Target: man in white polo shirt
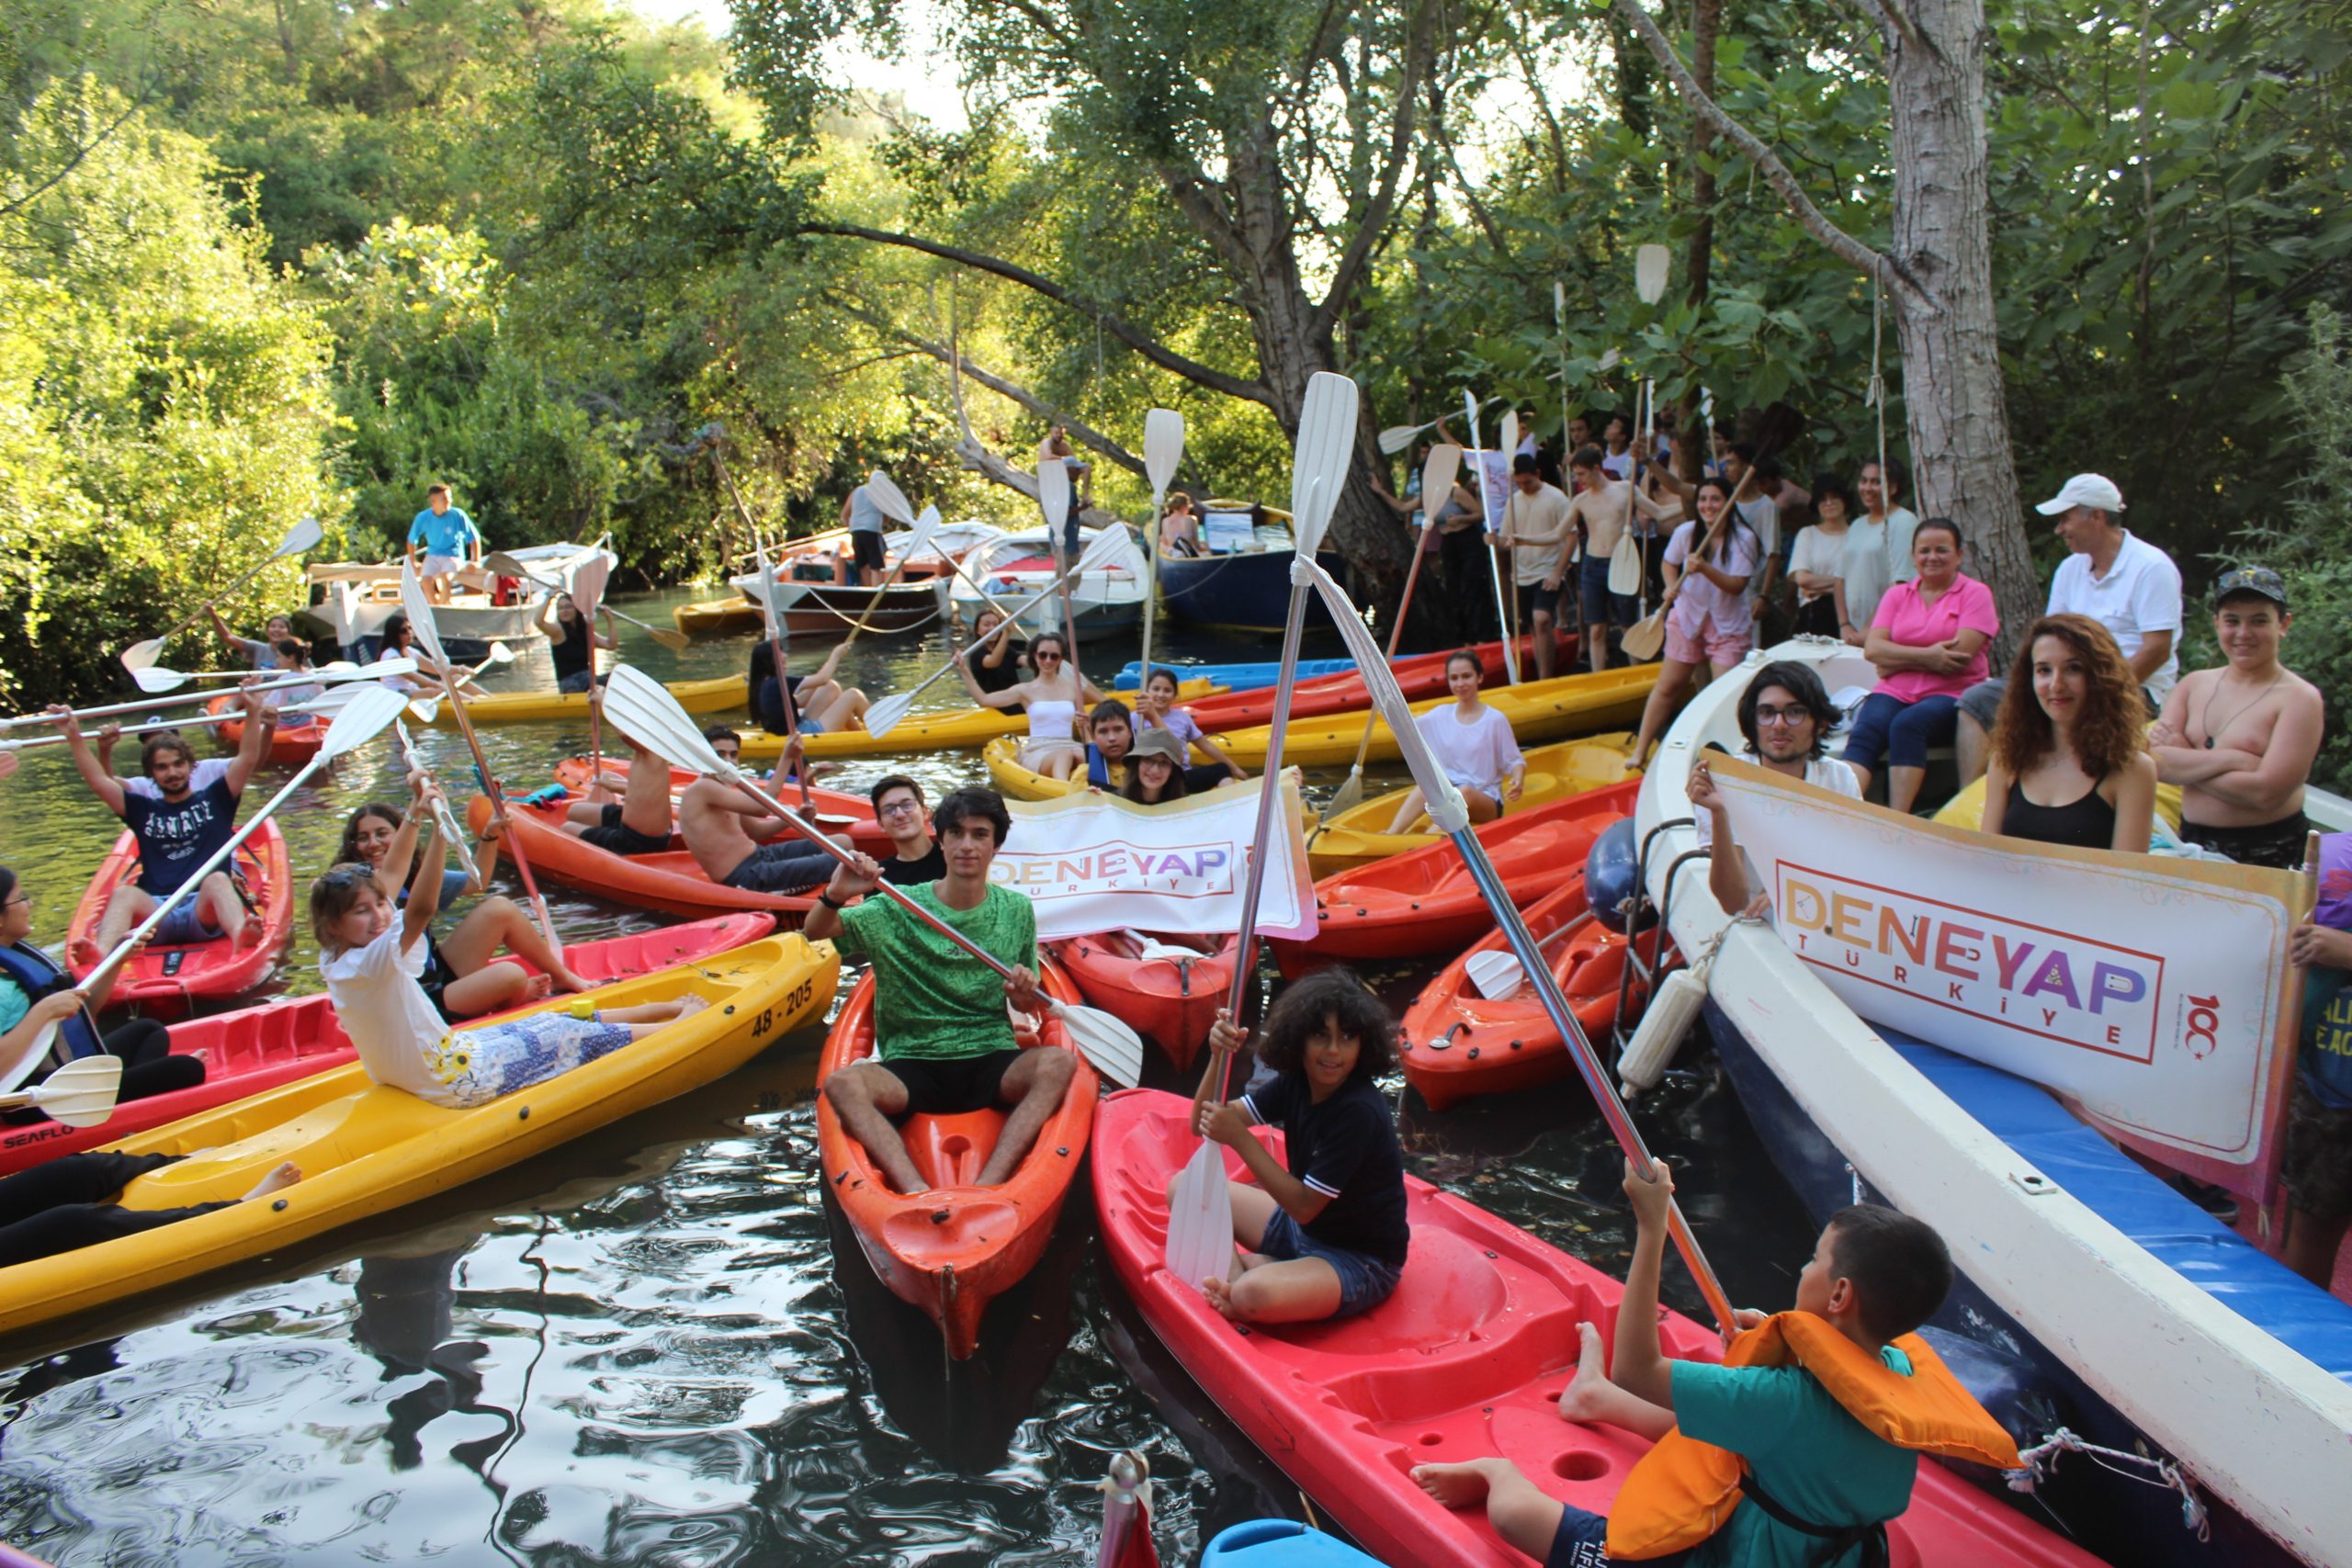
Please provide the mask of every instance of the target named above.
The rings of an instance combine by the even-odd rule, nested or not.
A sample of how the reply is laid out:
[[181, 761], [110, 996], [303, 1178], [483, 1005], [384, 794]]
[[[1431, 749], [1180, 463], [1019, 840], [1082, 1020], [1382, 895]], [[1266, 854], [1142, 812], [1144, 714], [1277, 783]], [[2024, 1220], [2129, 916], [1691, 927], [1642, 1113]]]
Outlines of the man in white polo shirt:
[[[2036, 506], [2040, 513], [2056, 518], [2056, 531], [2071, 551], [2053, 577], [2046, 614], [2082, 614], [2108, 627], [2144, 692], [2153, 718], [2179, 675], [2177, 642], [2182, 624], [2181, 575], [2166, 553], [2131, 534], [2119, 520], [2124, 502], [2118, 487], [2103, 476], [2086, 472], [2072, 477], [2055, 497]], [[1970, 688], [1961, 698], [1956, 757], [1962, 786], [1982, 776], [1986, 765], [1987, 738], [1995, 724], [2007, 679], [1995, 679]]]

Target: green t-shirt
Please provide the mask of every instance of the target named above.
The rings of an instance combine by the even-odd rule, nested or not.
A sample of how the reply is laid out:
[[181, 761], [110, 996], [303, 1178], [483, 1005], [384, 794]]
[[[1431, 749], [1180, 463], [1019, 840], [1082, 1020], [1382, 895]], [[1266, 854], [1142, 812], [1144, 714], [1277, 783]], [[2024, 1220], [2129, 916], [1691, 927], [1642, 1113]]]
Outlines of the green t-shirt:
[[[878, 1058], [967, 1059], [1016, 1048], [1000, 975], [887, 897], [871, 897], [841, 913], [842, 931], [834, 942], [842, 957], [868, 957], [877, 976], [875, 1012]], [[914, 902], [1007, 964], [1037, 968], [1035, 909], [1028, 897], [992, 884], [983, 902], [970, 910], [953, 910], [939, 900], [935, 882], [903, 888]]]
[[[1876, 1438], [1842, 1408], [1821, 1382], [1800, 1367], [1734, 1368], [1677, 1360], [1670, 1371], [1676, 1423], [1686, 1435], [1740, 1454], [1773, 1499], [1801, 1519], [1832, 1529], [1895, 1517], [1908, 1506], [1918, 1456]], [[1805, 1568], [1821, 1543], [1778, 1524], [1758, 1507], [1742, 1506], [1722, 1529], [1690, 1552], [1686, 1568]], [[1892, 1346], [1882, 1352], [1886, 1364], [1907, 1376], [1911, 1363]], [[1860, 1560], [1858, 1550], [1818, 1568], [1843, 1568]]]

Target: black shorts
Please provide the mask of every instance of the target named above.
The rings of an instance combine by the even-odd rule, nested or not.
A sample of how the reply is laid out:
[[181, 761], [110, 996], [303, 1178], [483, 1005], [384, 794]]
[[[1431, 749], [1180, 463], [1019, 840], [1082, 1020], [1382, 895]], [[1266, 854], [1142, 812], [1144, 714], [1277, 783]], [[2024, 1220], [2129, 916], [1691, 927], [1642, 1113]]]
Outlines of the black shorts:
[[725, 880], [725, 885], [739, 890], [781, 895], [803, 893], [828, 881], [834, 860], [826, 851], [804, 842], [762, 846], [744, 859]]
[[671, 848], [668, 835], [658, 838], [639, 832], [623, 822], [624, 807], [617, 803], [608, 803], [603, 808], [600, 823], [583, 830], [579, 836], [582, 840], [614, 853], [626, 856], [665, 852]]
[[904, 1114], [955, 1115], [998, 1106], [1002, 1079], [1023, 1055], [1017, 1047], [967, 1058], [899, 1058], [877, 1064], [898, 1079], [907, 1091], [908, 1102]]
[[458, 1021], [458, 1016], [449, 1010], [445, 999], [446, 987], [460, 977], [428, 936], [425, 968], [418, 983], [432, 1005], [447, 1021]]
[[2293, 1088], [2279, 1175], [2294, 1208], [2325, 1224], [2352, 1218], [2352, 1110], [2324, 1106], [2299, 1077]]
[[2245, 864], [2298, 871], [2303, 864], [2305, 843], [2312, 826], [2305, 813], [2300, 809], [2289, 817], [2266, 824], [2245, 827], [2212, 827], [2183, 821], [2179, 832], [2184, 841]]
[[854, 552], [854, 563], [860, 569], [869, 568], [878, 572], [885, 570], [886, 552], [882, 533], [877, 530], [853, 530], [850, 536]]
[[1561, 621], [1561, 607], [1567, 592], [1565, 576], [1561, 587], [1546, 588], [1542, 581], [1516, 584], [1516, 603], [1521, 622], [1530, 622], [1536, 614], [1547, 615], [1556, 626]]

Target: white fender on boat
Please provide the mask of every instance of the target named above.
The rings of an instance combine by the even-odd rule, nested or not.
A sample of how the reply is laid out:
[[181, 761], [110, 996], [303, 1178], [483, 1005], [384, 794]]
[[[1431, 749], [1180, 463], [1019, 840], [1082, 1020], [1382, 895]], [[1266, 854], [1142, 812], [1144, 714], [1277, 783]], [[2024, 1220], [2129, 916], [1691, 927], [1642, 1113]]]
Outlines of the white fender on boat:
[[1627, 1100], [1657, 1085], [1709, 993], [1705, 976], [1708, 960], [1702, 959], [1698, 965], [1675, 971], [1668, 976], [1644, 1013], [1634, 1035], [1617, 1065], [1622, 1091]]

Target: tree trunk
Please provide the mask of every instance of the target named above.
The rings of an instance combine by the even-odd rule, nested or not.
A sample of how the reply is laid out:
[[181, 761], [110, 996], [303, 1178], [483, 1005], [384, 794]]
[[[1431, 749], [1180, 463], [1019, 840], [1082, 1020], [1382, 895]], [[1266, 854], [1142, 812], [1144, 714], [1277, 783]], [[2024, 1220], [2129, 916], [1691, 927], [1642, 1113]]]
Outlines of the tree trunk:
[[1990, 39], [1982, 0], [1908, 0], [1919, 40], [1891, 28], [1887, 56], [1891, 87], [1894, 190], [1892, 261], [1921, 287], [1894, 293], [1918, 513], [1952, 517], [1965, 529], [1968, 570], [1993, 587], [2004, 625], [1995, 658], [2002, 665], [2047, 600], [2031, 559], [2005, 410], [1988, 233], [1989, 189], [1984, 53]]

